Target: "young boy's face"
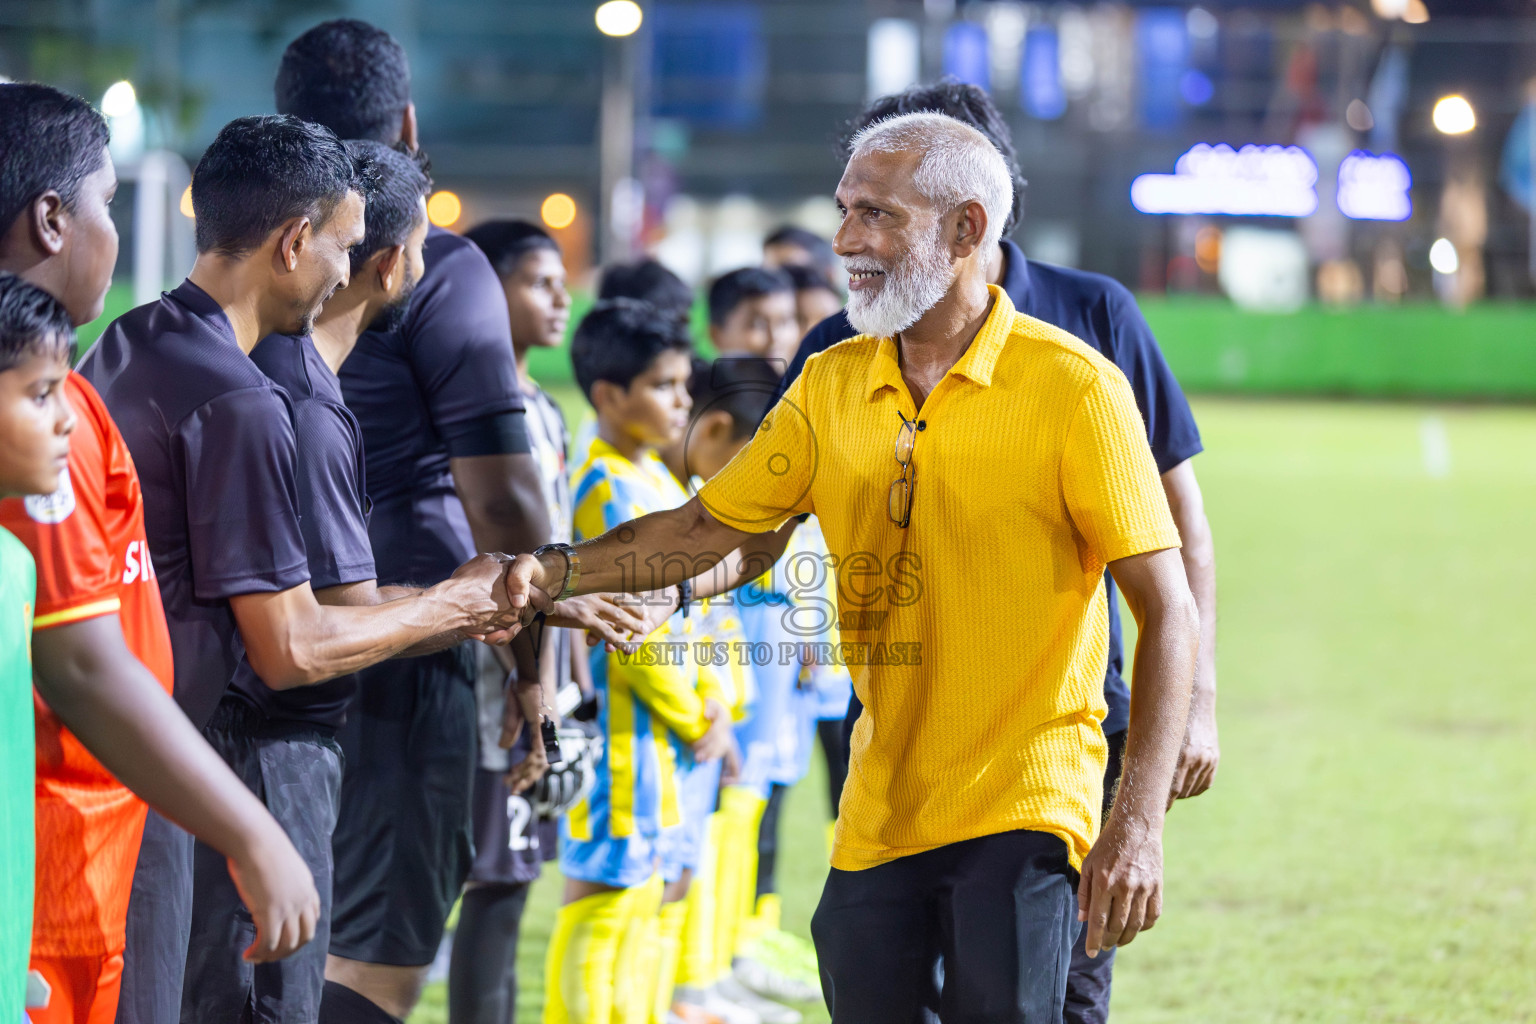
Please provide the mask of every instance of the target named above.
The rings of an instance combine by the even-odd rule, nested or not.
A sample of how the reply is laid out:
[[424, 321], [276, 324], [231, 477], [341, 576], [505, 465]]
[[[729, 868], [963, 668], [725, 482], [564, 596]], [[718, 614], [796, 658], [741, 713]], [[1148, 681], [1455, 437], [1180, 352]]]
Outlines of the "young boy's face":
[[801, 337], [797, 323], [794, 291], [782, 291], [756, 296], [740, 301], [720, 325], [710, 325], [711, 340], [721, 355], [751, 355], [780, 360], [786, 364], [793, 358]]
[[658, 356], [646, 370], [632, 381], [628, 389], [611, 388], [612, 401], [605, 401], [598, 411], [600, 416], [609, 420], [612, 426], [641, 445], [656, 447], [674, 444], [685, 435], [692, 403], [687, 387], [691, 371], [691, 361], [687, 352], [667, 351]]
[[569, 319], [570, 297], [566, 287], [566, 271], [559, 254], [550, 248], [541, 247], [524, 254], [514, 272], [502, 281], [507, 302], [514, 347], [520, 351], [532, 347], [557, 347], [562, 344]]
[[66, 361], [45, 355], [29, 355], [14, 367], [0, 373], [0, 495], [48, 494], [58, 490], [60, 475], [66, 467], [69, 448], [68, 436], [75, 422], [62, 386], [69, 369]]

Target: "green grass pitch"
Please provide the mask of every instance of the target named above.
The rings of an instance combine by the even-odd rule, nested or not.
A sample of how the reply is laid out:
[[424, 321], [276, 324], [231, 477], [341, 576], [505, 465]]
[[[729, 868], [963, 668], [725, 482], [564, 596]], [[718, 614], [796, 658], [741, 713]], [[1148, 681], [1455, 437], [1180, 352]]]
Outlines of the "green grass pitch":
[[[1411, 1024], [1536, 1021], [1536, 670], [1531, 653], [1536, 602], [1536, 408], [1206, 400], [1196, 406], [1209, 451], [1196, 460], [1217, 541], [1220, 579], [1220, 671], [1223, 762], [1216, 789], [1173, 810], [1167, 830], [1167, 897], [1164, 921], [1123, 952], [1118, 968], [1113, 1018], [1120, 1024], [1327, 1022]], [[819, 772], [791, 793], [784, 825], [781, 875], [787, 927], [806, 935], [823, 873], [826, 800]], [[538, 1022], [543, 952], [559, 892], [551, 868], [530, 903], [524, 936], [519, 1021]], [[412, 1023], [445, 1022], [442, 985], [433, 985]]]

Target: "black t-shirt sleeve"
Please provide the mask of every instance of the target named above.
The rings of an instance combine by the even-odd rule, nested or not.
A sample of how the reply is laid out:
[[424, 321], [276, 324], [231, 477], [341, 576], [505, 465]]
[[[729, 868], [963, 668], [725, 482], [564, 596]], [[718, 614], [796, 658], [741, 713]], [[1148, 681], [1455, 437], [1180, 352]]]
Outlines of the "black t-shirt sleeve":
[[[410, 362], [433, 426], [443, 438], [461, 437], [467, 431], [491, 451], [476, 450], [473, 454], [513, 453], [519, 436], [526, 448], [526, 428], [519, 423], [509, 428], [508, 414], [523, 414], [524, 404], [517, 378], [505, 299], [500, 283], [485, 256], [471, 244], [454, 242], [438, 256], [413, 308], [409, 330]], [[479, 428], [454, 429], [478, 420]], [[512, 447], [493, 450], [498, 443]]]
[[1137, 404], [1145, 423], [1149, 442], [1160, 474], [1204, 450], [1200, 434], [1188, 401], [1167, 363], [1133, 296], [1118, 284], [1107, 294], [1104, 309], [1107, 332], [1113, 339], [1113, 348], [1109, 355], [1129, 381]]
[[310, 579], [301, 528], [295, 473], [296, 447], [289, 411], [280, 393], [264, 388], [248, 388], [225, 393], [195, 410], [175, 427], [172, 442], [185, 476], [187, 531], [195, 597], [209, 602], [243, 594], [285, 591]]
[[527, 454], [532, 450], [526, 422], [526, 411], [519, 410], [493, 414], [448, 424], [440, 428], [449, 456], [455, 458], [509, 454]]
[[299, 402], [295, 408], [295, 425], [301, 445], [297, 462], [298, 488], [304, 513], [301, 525], [312, 585], [315, 590], [373, 579], [377, 576], [367, 528], [361, 459], [361, 435], [353, 420], [341, 409], [319, 401]]

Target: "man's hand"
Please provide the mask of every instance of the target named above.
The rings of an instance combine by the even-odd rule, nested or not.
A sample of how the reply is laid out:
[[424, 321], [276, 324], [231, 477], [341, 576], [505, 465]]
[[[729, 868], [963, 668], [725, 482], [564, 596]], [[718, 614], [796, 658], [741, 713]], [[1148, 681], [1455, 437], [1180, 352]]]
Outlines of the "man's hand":
[[520, 610], [529, 607], [549, 613], [554, 603], [550, 590], [559, 584], [563, 574], [555, 575], [537, 558], [531, 554], [518, 554], [506, 572], [504, 583], [506, 594], [512, 607]]
[[240, 858], [228, 858], [228, 868], [241, 898], [256, 924], [256, 938], [243, 954], [245, 961], [257, 963], [279, 960], [289, 956], [314, 938], [320, 911], [320, 901], [309, 869], [288, 838], [274, 823], [273, 829], [261, 840], [251, 843], [249, 852]]
[[1169, 808], [1177, 800], [1197, 796], [1205, 792], [1213, 783], [1219, 764], [1220, 756], [1214, 699], [1204, 699], [1197, 691], [1168, 799]]
[[548, 771], [549, 763], [539, 730], [543, 709], [543, 694], [538, 682], [521, 684], [514, 677], [507, 685], [507, 698], [504, 703], [502, 728], [498, 743], [504, 749], [511, 749], [525, 728], [529, 728], [529, 752], [522, 760], [511, 766], [505, 777], [506, 784], [513, 794], [521, 793], [530, 787]]
[[503, 643], [515, 636], [522, 626], [522, 608], [512, 605], [505, 582], [510, 560], [506, 555], [481, 553], [460, 566], [448, 580], [428, 592], [438, 591], [456, 607], [467, 623], [460, 631], [467, 635], [478, 636], [494, 635]]
[[1099, 838], [1083, 862], [1078, 896], [1079, 908], [1078, 919], [1086, 926], [1085, 947], [1088, 956], [1093, 959], [1099, 952], [1130, 943], [1140, 931], [1151, 929], [1162, 913], [1162, 884], [1163, 862], [1160, 826], [1150, 826], [1112, 813]]
[[706, 761], [727, 758], [727, 768], [736, 756], [736, 746], [730, 713], [714, 699], [707, 699], [705, 703], [704, 716], [711, 723], [705, 733], [690, 746], [697, 760]]
[[606, 642], [609, 650], [632, 654], [638, 649], [639, 643], [655, 628], [646, 614], [648, 610], [639, 597], [620, 594], [589, 594], [572, 597], [555, 603], [545, 620], [549, 626], [587, 630], [589, 646], [601, 640]]

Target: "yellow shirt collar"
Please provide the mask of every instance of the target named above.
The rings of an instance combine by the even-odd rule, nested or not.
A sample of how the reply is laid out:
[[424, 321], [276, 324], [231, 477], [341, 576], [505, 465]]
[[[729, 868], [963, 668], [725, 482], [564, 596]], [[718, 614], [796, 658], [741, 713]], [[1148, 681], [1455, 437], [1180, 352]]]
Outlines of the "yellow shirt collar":
[[[948, 372], [965, 378], [983, 387], [991, 386], [993, 371], [1013, 328], [1015, 308], [1007, 294], [998, 285], [987, 285], [992, 302], [991, 311], [967, 350]], [[898, 348], [893, 338], [880, 338], [878, 348], [868, 370], [866, 381], [867, 396], [871, 399], [883, 388], [890, 387], [899, 391], [905, 386], [900, 370]]]

